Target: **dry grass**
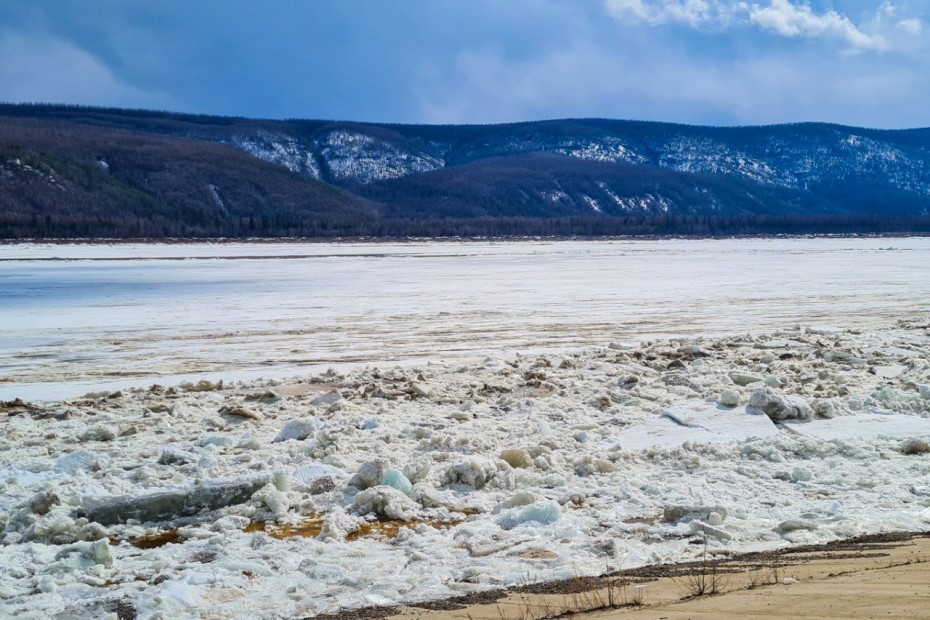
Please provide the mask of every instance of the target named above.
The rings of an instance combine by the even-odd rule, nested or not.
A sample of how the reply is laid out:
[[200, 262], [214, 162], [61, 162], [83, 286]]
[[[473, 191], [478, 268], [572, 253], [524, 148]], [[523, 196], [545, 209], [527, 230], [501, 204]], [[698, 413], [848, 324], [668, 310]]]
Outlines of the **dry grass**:
[[722, 570], [722, 561], [709, 556], [707, 546], [707, 540], [705, 537], [701, 559], [695, 568], [676, 580], [680, 587], [684, 592], [686, 598], [693, 598], [725, 592], [729, 584], [729, 572]]

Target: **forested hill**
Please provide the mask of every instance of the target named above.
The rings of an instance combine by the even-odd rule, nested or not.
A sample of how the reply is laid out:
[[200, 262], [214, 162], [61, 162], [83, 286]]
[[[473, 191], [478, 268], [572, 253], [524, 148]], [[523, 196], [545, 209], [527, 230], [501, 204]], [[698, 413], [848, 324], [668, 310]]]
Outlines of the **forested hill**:
[[819, 124], [724, 128], [594, 119], [562, 120], [475, 126], [382, 125], [308, 120], [276, 121], [64, 106], [0, 105], [0, 238], [49, 237], [193, 237], [502, 234], [725, 234], [829, 232], [930, 232], [930, 129], [888, 131]]

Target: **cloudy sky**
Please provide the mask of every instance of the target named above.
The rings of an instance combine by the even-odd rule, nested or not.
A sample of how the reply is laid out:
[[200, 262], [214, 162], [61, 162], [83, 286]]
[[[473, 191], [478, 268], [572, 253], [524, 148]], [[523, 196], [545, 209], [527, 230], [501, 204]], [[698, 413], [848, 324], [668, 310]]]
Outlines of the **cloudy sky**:
[[917, 0], [270, 0], [25, 0], [0, 3], [0, 100], [80, 103], [273, 118], [326, 118], [389, 122], [476, 123], [567, 117], [610, 117], [728, 125], [818, 120], [876, 127], [930, 126], [930, 1]]

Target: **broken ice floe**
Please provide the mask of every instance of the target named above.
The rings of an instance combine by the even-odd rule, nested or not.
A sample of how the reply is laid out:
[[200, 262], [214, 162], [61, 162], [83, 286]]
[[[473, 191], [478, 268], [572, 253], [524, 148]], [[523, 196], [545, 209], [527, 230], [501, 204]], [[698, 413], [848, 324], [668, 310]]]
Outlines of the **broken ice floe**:
[[[516, 583], [696, 557], [705, 543], [721, 550], [768, 549], [894, 529], [925, 529], [930, 523], [928, 432], [930, 368], [926, 353], [930, 337], [918, 323], [864, 333], [809, 333], [796, 327], [771, 336], [653, 342], [639, 347], [606, 347], [567, 354], [519, 356], [453, 367], [369, 368], [306, 378], [290, 387], [272, 382], [225, 383], [221, 390], [125, 389], [118, 398], [96, 398], [0, 412], [0, 596], [11, 612], [93, 617], [107, 614], [106, 601], [123, 600], [142, 616], [301, 616], [382, 601], [436, 598]], [[254, 406], [262, 418], [217, 413], [218, 406]]]
[[773, 437], [779, 435], [779, 430], [767, 416], [750, 414], [743, 408], [731, 408], [700, 401], [671, 406], [651, 421], [634, 425], [615, 436], [615, 444], [626, 449], [640, 449], [654, 447], [677, 447], [687, 442], [702, 443], [728, 443], [744, 441], [753, 437]]

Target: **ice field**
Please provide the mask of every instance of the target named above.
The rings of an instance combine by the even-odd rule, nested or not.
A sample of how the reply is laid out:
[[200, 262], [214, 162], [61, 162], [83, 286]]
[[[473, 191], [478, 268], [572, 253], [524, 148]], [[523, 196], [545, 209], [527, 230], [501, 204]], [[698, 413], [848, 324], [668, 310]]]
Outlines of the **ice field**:
[[421, 361], [468, 357], [476, 360], [489, 353], [559, 350], [616, 342], [633, 343], [654, 337], [716, 335], [816, 324], [863, 328], [930, 311], [930, 239], [834, 239], [605, 241], [484, 243], [290, 244], [0, 245], [0, 398], [45, 399], [77, 395], [90, 390], [159, 381], [284, 376], [341, 364]]
[[413, 603], [545, 580], [700, 557], [703, 552], [732, 553], [830, 541], [862, 534], [930, 528], [930, 239], [804, 239], [780, 240], [520, 243], [515, 244], [0, 246], [0, 371], [0, 616], [90, 618], [133, 613], [140, 617], [301, 617], [361, 606]]

